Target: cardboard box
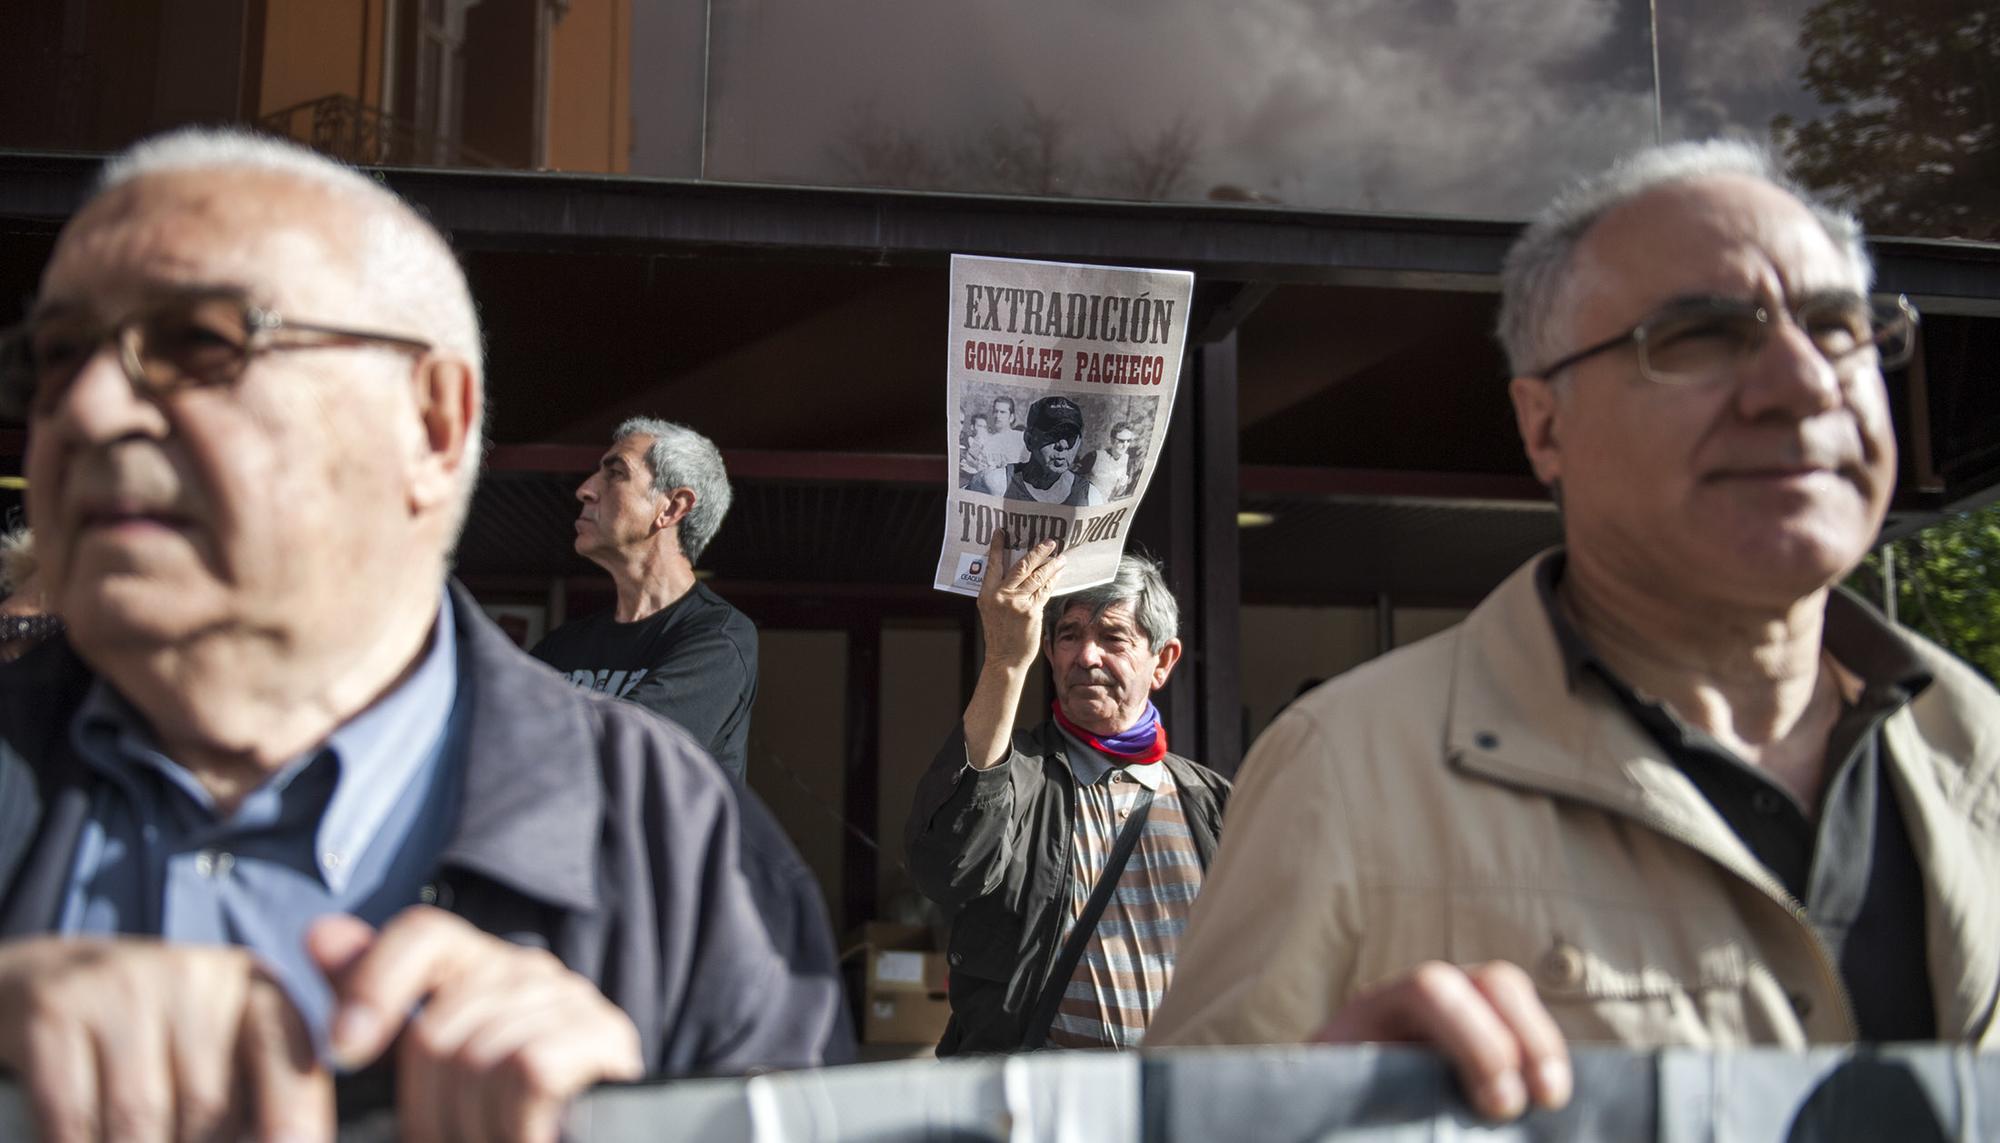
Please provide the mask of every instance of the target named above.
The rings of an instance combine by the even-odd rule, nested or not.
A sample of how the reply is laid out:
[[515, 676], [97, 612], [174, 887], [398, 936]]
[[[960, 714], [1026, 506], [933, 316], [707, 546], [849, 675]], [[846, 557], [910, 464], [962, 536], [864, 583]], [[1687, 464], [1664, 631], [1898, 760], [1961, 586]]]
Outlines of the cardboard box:
[[950, 1013], [947, 995], [947, 965], [944, 955], [931, 949], [931, 931], [923, 926], [867, 922], [859, 935], [861, 1016], [862, 1041], [871, 1044], [934, 1044], [941, 1036]]
[[950, 1013], [948, 1001], [943, 994], [905, 993], [876, 993], [867, 995], [863, 1026], [863, 1042], [874, 1044], [934, 1045], [943, 1035]]

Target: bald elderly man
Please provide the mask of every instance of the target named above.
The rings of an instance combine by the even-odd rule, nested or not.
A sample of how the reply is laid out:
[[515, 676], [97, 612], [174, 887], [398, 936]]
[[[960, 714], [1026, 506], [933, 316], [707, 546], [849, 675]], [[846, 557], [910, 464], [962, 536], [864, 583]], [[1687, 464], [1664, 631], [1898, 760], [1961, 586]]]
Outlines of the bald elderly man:
[[1243, 767], [1229, 834], [1190, 924], [1177, 977], [1148, 1043], [1421, 1039], [1454, 1057], [1475, 1106], [1500, 1117], [1569, 1096], [1565, 1042], [1714, 1046], [1934, 1039], [1991, 1047], [2000, 1042], [2000, 838], [1991, 816], [2000, 799], [2000, 695], [1961, 662], [1884, 619], [1838, 586], [1877, 540], [1897, 470], [1883, 371], [1909, 358], [1916, 318], [1906, 301], [1871, 297], [1871, 273], [1856, 223], [1785, 180], [1757, 150], [1714, 142], [1651, 150], [1569, 190], [1525, 233], [1505, 264], [1501, 332], [1515, 375], [1509, 387], [1529, 463], [1561, 503], [1565, 544], [1520, 568], [1454, 629], [1352, 671], [1295, 702], [1260, 739]]
[[25, 324], [4, 336], [0, 404], [28, 426], [28, 498], [47, 595], [69, 630], [0, 674], [0, 1060], [26, 1084], [45, 1139], [331, 1137], [330, 1065], [394, 1069], [403, 1139], [554, 1138], [566, 1099], [595, 1081], [818, 1063], [839, 995], [793, 977], [760, 920], [737, 850], [737, 818], [727, 781], [684, 733], [634, 707], [574, 689], [515, 648], [445, 576], [478, 470], [484, 397], [480, 333], [463, 275], [440, 234], [373, 180], [303, 150], [247, 135], [179, 132], [120, 155], [58, 240]]

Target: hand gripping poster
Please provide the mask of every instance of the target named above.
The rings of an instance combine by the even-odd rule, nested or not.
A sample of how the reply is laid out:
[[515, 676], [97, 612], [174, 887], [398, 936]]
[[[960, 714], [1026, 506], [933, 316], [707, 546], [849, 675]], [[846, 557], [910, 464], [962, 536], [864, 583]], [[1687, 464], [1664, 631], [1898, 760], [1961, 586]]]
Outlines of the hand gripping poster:
[[1053, 591], [1065, 593], [1113, 579], [1135, 511], [1162, 455], [1181, 364], [1194, 276], [1190, 272], [1096, 266], [954, 255], [951, 261], [946, 411], [950, 479], [943, 542], [933, 587], [976, 596], [983, 580], [991, 531], [1003, 527], [1008, 537], [1008, 563], [1042, 540], [1055, 540], [1068, 559]]

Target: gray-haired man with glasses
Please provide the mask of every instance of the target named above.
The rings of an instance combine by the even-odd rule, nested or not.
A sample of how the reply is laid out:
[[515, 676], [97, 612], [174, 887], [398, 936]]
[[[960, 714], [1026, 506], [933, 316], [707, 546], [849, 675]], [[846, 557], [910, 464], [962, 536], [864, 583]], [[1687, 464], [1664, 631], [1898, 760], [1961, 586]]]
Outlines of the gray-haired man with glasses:
[[726, 780], [683, 732], [634, 708], [572, 689], [514, 646], [446, 576], [479, 466], [483, 393], [481, 336], [466, 281], [442, 236], [374, 180], [288, 144], [231, 133], [181, 132], [120, 155], [57, 241], [26, 324], [0, 338], [0, 410], [26, 421], [29, 510], [45, 594], [68, 630], [0, 671], [0, 1064], [20, 1079], [47, 1140], [331, 1138], [334, 1067], [395, 1079], [401, 1139], [554, 1138], [568, 1097], [602, 1079], [817, 1063], [838, 1011], [774, 951], [735, 855], [738, 817]]
[[2000, 801], [2000, 696], [1959, 661], [1885, 621], [1838, 585], [1876, 541], [1896, 474], [1884, 370], [1909, 359], [1917, 317], [1906, 301], [1871, 301], [1871, 271], [1855, 223], [1784, 180], [1757, 150], [1713, 142], [1647, 151], [1567, 191], [1521, 236], [1504, 269], [1501, 334], [1515, 374], [1510, 390], [1530, 465], [1560, 499], [1566, 541], [1505, 581], [1458, 627], [1350, 673], [1295, 702], [1259, 740], [1241, 771], [1229, 836], [1195, 911], [1176, 979], [1148, 1043], [1418, 1039], [1452, 1057], [1476, 1108], [1501, 1117], [1570, 1097], [1566, 1041], [1709, 1046], [1940, 1039], [1994, 1046], [2000, 975], [2000, 840], [1990, 812]]

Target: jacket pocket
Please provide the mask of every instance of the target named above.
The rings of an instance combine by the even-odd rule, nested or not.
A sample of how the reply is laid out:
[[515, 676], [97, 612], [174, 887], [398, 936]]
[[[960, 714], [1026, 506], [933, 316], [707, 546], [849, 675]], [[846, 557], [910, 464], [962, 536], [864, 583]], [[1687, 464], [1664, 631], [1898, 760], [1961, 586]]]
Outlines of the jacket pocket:
[[1457, 963], [1508, 960], [1529, 973], [1543, 1002], [1570, 1040], [1613, 1041], [1637, 1046], [1665, 1044], [1714, 1045], [1741, 1043], [1748, 1039], [1744, 996], [1753, 972], [1743, 945], [1725, 936], [1727, 926], [1707, 925], [1686, 914], [1585, 902], [1526, 891], [1461, 896], [1453, 911], [1450, 947]]
[[991, 914], [969, 907], [955, 920], [949, 939], [947, 961], [951, 974], [999, 982], [1007, 981], [1019, 970], [1022, 955], [1021, 942], [1022, 925], [1019, 919], [1007, 914]]

